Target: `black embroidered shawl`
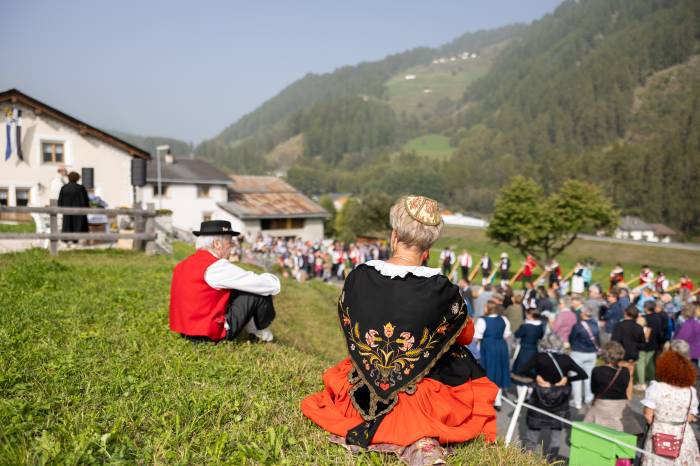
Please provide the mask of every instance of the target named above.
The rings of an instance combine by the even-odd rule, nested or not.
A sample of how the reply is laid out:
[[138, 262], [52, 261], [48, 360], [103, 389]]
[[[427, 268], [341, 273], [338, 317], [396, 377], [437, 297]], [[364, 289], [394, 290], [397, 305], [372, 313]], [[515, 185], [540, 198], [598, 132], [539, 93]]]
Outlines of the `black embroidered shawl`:
[[[441, 274], [426, 279], [409, 274], [402, 278], [391, 278], [382, 275], [370, 266], [361, 265], [348, 275], [338, 304], [339, 317], [353, 367], [349, 375], [351, 397], [354, 405], [365, 421], [380, 421], [396, 404], [399, 392], [413, 393], [417, 383], [433, 369], [455, 379], [455, 370], [442, 362], [436, 366], [443, 354], [449, 352], [449, 359], [461, 360], [456, 378], [461, 384], [482, 372], [473, 358], [457, 345], [451, 346], [468, 321], [468, 314], [457, 287]], [[472, 368], [480, 373], [473, 373]]]

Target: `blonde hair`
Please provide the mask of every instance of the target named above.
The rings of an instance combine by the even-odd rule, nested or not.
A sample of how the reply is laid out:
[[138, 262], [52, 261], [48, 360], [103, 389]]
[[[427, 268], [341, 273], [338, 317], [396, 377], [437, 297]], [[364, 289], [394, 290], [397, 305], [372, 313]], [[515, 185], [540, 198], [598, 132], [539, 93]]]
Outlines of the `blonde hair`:
[[390, 222], [392, 229], [396, 232], [398, 241], [411, 247], [415, 247], [423, 251], [428, 250], [436, 242], [440, 235], [444, 224], [442, 220], [435, 226], [431, 226], [423, 224], [415, 220], [408, 212], [406, 208], [406, 197], [402, 197], [393, 205], [390, 211]]

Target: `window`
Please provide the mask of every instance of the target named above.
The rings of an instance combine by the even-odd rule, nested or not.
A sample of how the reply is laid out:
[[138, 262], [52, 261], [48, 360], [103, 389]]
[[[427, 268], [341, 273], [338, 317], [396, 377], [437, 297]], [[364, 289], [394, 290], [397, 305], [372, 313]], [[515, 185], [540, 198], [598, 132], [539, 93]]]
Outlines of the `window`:
[[28, 206], [30, 198], [30, 190], [25, 188], [17, 188], [15, 192], [16, 196], [16, 206], [21, 207]]
[[0, 206], [8, 206], [9, 200], [9, 190], [5, 188], [1, 188], [0, 191]]
[[278, 219], [261, 219], [261, 230], [273, 230], [296, 229], [300, 229], [304, 227], [304, 218], [282, 218]]
[[212, 213], [210, 212], [205, 212], [202, 217], [202, 221], [211, 221], [212, 219]]
[[210, 187], [207, 185], [198, 185], [197, 188], [197, 196], [201, 198], [206, 198], [210, 197]]
[[[167, 197], [168, 193], [168, 185], [161, 183], [162, 196]], [[158, 189], [158, 185], [157, 183], [153, 185], [153, 194], [154, 198], [159, 196]]]
[[59, 163], [64, 161], [64, 144], [61, 142], [42, 142], [42, 146], [43, 162], [46, 163], [58, 162]]

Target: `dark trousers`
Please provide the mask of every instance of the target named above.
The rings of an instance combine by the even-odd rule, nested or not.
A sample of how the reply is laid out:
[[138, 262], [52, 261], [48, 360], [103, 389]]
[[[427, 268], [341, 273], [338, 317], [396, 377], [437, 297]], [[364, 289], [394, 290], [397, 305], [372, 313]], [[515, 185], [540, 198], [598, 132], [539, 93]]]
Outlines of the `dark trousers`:
[[226, 320], [229, 326], [226, 339], [233, 340], [241, 331], [252, 318], [256, 327], [261, 330], [267, 328], [272, 322], [276, 315], [273, 303], [272, 296], [263, 296], [246, 292], [232, 291], [226, 309]]
[[468, 280], [469, 272], [469, 267], [465, 266], [460, 266], [462, 275], [462, 279], [467, 280]]

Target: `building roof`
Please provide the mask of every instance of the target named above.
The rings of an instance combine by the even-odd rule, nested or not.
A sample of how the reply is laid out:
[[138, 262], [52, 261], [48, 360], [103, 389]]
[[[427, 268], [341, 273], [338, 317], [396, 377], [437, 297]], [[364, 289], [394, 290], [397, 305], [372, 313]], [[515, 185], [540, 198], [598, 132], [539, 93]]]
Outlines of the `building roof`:
[[652, 227], [638, 217], [632, 216], [622, 216], [620, 224], [618, 229], [625, 231], [651, 231]]
[[[164, 157], [161, 161], [161, 179], [163, 183], [190, 184], [206, 184], [229, 185], [232, 181], [227, 175], [207, 162], [200, 160], [185, 158], [174, 158], [171, 163], [166, 163]], [[147, 182], [152, 183], [157, 183], [157, 161], [151, 160], [147, 165]]]
[[132, 156], [146, 159], [150, 159], [150, 154], [146, 151], [104, 131], [94, 127], [78, 119], [60, 111], [23, 93], [16, 89], [10, 89], [0, 93], [0, 103], [5, 102], [9, 102], [13, 104], [20, 104], [32, 109], [36, 115], [45, 115], [74, 128], [83, 136], [90, 136], [102, 141], [126, 152]]
[[660, 237], [663, 236], [671, 236], [676, 235], [676, 232], [672, 229], [664, 224], [660, 223], [655, 223], [653, 224], [649, 224], [656, 236]]
[[230, 175], [233, 182], [229, 189], [229, 202], [217, 204], [222, 209], [241, 219], [305, 218], [327, 218], [330, 214], [322, 207], [279, 178], [268, 176], [256, 176]]

